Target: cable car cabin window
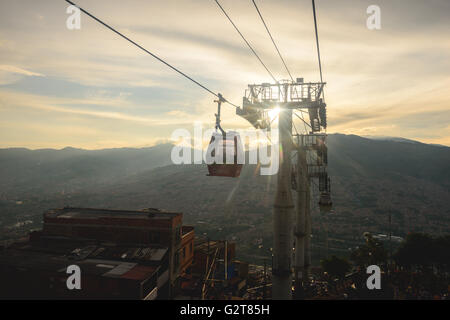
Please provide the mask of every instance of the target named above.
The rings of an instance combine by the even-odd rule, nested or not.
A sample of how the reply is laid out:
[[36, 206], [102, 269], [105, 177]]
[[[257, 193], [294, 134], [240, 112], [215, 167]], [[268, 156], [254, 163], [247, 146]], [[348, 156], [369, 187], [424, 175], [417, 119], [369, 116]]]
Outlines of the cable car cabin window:
[[208, 176], [239, 177], [244, 160], [244, 153], [239, 134], [237, 132], [229, 131], [224, 137], [220, 132], [215, 132], [212, 137], [207, 151], [206, 160], [208, 167]]

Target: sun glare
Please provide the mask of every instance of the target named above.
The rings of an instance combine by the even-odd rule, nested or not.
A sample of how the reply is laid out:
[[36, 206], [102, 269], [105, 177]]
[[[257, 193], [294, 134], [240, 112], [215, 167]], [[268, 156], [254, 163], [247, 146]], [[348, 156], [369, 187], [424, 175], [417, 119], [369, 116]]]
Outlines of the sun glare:
[[268, 110], [268, 115], [270, 119], [270, 121], [272, 121], [279, 115], [280, 109], [281, 108], [277, 107], [275, 108], [274, 108], [269, 111]]

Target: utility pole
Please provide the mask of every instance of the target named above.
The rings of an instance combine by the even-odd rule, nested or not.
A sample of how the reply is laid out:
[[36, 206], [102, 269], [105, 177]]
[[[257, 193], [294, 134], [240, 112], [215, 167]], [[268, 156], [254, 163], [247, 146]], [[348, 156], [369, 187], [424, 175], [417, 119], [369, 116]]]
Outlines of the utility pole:
[[325, 234], [325, 250], [326, 248], [325, 254], [325, 258], [328, 259], [329, 255], [329, 246], [328, 229], [328, 218], [325, 214], [324, 216], [324, 220]]
[[225, 240], [224, 251], [224, 262], [225, 266], [224, 267], [225, 271], [224, 278], [226, 282], [228, 279], [228, 264], [227, 247], [228, 249], [227, 244], [227, 240]]
[[309, 277], [311, 261], [311, 215], [310, 211], [311, 205], [311, 192], [309, 186], [309, 176], [308, 178], [306, 196], [306, 212], [305, 210], [306, 215], [305, 222], [305, 239], [304, 244], [305, 248], [304, 253], [304, 279], [303, 281], [308, 287], [309, 283]]
[[303, 291], [305, 270], [304, 271], [305, 261], [305, 247], [306, 225], [306, 220], [307, 200], [308, 202], [307, 193], [309, 188], [306, 155], [306, 150], [300, 146], [300, 142], [298, 140], [297, 163], [297, 179], [298, 183], [297, 192], [297, 209], [295, 229], [294, 233], [295, 237], [295, 247], [294, 270], [296, 289]]
[[263, 299], [266, 299], [266, 285], [267, 281], [266, 274], [266, 259], [264, 259], [264, 275], [263, 290]]
[[388, 271], [388, 275], [390, 275], [390, 267], [392, 259], [392, 244], [391, 239], [392, 241], [391, 221], [391, 210], [389, 210], [389, 255], [387, 267]]

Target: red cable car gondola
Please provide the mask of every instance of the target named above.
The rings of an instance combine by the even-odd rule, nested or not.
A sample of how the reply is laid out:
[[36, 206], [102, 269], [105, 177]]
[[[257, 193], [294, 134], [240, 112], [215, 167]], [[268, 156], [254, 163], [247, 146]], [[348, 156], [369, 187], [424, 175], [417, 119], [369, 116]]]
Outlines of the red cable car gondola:
[[[242, 152], [242, 147], [239, 135], [235, 132], [230, 131], [230, 132], [224, 134], [217, 132], [214, 133], [209, 144], [207, 154], [211, 155], [211, 159], [216, 159], [216, 151], [218, 151], [217, 157], [220, 161], [208, 164], [208, 176], [239, 177], [243, 164], [238, 161], [240, 152]], [[227, 162], [227, 157], [231, 158]]]
[[[206, 161], [207, 159], [208, 172], [207, 176], [239, 177], [243, 164], [244, 153], [239, 134], [233, 131], [225, 132], [220, 125], [220, 115], [221, 103], [225, 101], [221, 94], [218, 94], [219, 100], [215, 100], [218, 104], [218, 112], [216, 115], [216, 132], [212, 135], [210, 143], [208, 147]], [[217, 131], [218, 128], [220, 132]]]

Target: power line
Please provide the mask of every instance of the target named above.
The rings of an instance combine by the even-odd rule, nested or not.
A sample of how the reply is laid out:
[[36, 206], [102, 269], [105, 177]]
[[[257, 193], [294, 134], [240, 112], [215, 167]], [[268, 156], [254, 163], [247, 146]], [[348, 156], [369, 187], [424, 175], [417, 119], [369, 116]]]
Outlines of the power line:
[[263, 62], [259, 56], [253, 48], [240, 31], [226, 12], [223, 8], [218, 1], [219, 0], [214, 0], [227, 18], [244, 41], [256, 57], [266, 70], [275, 82], [278, 83], [278, 82], [271, 72]]
[[181, 71], [153, 53], [149, 51], [143, 47], [126, 36], [107, 24], [101, 20], [69, 0], [64, 0], [74, 6], [84, 13], [104, 26], [120, 36], [142, 50], [164, 64], [181, 75], [193, 82], [208, 92], [227, 103], [237, 108], [238, 106], [228, 101], [211, 90], [183, 72]]
[[[292, 81], [294, 82], [294, 80], [284, 59], [283, 58], [275, 41], [263, 17], [261, 12], [258, 7], [255, 1], [256, 0], [252, 0], [252, 1], [265, 28], [270, 37], [273, 44], [284, 66]], [[301, 119], [303, 123], [305, 131], [305, 133], [307, 133], [306, 122], [304, 119], [302, 112], [301, 115]]]
[[283, 58], [272, 36], [264, 19], [263, 18], [261, 13], [255, 1], [256, 0], [252, 0], [253, 3], [260, 17], [260, 18], [264, 25], [271, 39], [273, 44], [275, 47], [282, 62], [292, 81], [294, 82], [294, 80]]
[[316, 15], [315, 4], [315, 0], [312, 0], [313, 15], [314, 19], [315, 33], [317, 50], [318, 58], [319, 65], [320, 77], [321, 82], [323, 82], [322, 75], [322, 70], [321, 63], [320, 52], [318, 36], [318, 32]]

